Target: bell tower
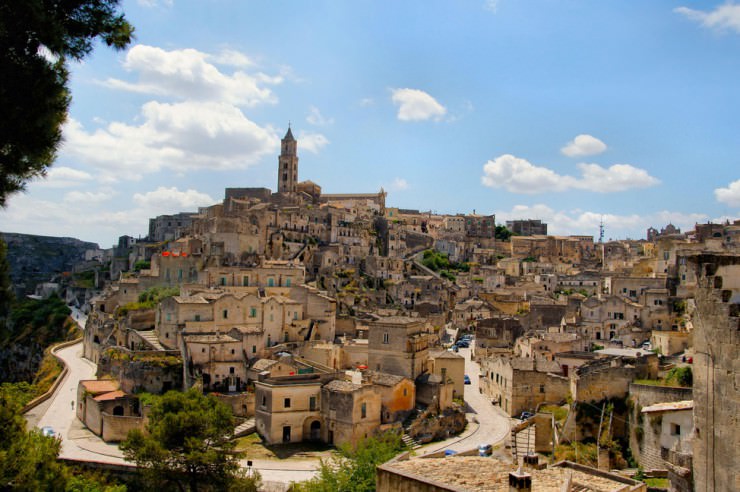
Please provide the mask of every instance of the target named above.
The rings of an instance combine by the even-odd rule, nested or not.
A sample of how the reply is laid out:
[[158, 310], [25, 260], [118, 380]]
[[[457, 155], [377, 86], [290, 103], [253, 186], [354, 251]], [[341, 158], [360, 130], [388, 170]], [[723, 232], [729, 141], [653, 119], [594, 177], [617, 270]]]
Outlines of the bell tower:
[[297, 175], [298, 167], [297, 142], [293, 135], [289, 124], [288, 130], [281, 142], [281, 152], [279, 156], [278, 183], [278, 193], [295, 193], [297, 189]]

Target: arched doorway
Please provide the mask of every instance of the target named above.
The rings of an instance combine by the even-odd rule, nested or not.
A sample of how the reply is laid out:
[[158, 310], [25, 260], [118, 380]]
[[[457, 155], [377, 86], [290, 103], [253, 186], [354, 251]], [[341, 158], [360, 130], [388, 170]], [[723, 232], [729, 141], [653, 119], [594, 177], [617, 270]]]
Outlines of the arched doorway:
[[310, 428], [309, 439], [312, 441], [317, 441], [321, 439], [321, 425], [319, 421], [315, 420], [310, 424]]
[[122, 405], [118, 405], [113, 408], [113, 415], [116, 416], [123, 416], [124, 414], [124, 408]]

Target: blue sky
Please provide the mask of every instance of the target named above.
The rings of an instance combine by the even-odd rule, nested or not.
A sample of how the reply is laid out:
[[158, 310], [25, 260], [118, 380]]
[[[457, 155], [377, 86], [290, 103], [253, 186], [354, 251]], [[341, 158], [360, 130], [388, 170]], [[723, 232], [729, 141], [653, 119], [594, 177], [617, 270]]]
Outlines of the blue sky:
[[60, 157], [46, 179], [30, 184], [27, 193], [13, 196], [0, 215], [2, 231], [79, 237], [109, 248], [120, 234], [146, 235], [149, 216], [195, 209], [221, 201], [225, 187], [276, 186], [278, 144], [290, 121], [299, 143], [299, 180], [312, 179], [328, 193], [388, 191], [387, 205], [446, 213], [496, 213], [499, 223], [512, 218], [538, 218], [549, 222], [551, 234], [596, 234], [603, 217], [607, 238], [644, 237], [646, 227], [674, 223], [685, 229], [696, 223], [740, 216], [740, 2], [542, 0], [368, 1], [131, 0], [122, 3], [125, 13], [136, 28], [136, 42], [123, 53], [99, 47], [86, 61], [71, 68], [73, 101]]

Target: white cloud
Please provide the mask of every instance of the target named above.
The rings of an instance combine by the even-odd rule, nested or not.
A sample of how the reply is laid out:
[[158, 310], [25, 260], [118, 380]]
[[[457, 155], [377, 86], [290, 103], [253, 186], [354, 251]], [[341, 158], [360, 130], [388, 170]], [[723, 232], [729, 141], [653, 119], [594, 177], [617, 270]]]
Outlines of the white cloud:
[[298, 140], [299, 148], [315, 154], [319, 153], [321, 149], [329, 143], [329, 141], [323, 134], [317, 133], [311, 133], [300, 131], [297, 140]]
[[313, 125], [319, 126], [323, 126], [330, 125], [334, 123], [334, 119], [323, 116], [319, 109], [315, 106], [311, 106], [309, 115], [305, 118], [307, 122]]
[[693, 21], [700, 23], [703, 27], [712, 29], [719, 31], [733, 30], [740, 34], [740, 5], [729, 3], [718, 6], [713, 10], [709, 12], [683, 7], [674, 8], [674, 12], [682, 15]]
[[498, 9], [499, 4], [499, 0], [485, 0], [484, 3], [484, 8], [489, 11], [493, 13], [496, 13]]
[[393, 181], [388, 187], [391, 191], [400, 191], [407, 190], [409, 187], [407, 180], [402, 178], [396, 177]]
[[582, 163], [577, 165], [581, 171], [582, 176], [578, 181], [577, 188], [604, 193], [624, 191], [629, 189], [650, 187], [661, 183], [658, 179], [649, 175], [647, 171], [628, 164], [614, 164], [607, 168], [602, 167], [597, 164]]
[[359, 101], [359, 105], [362, 107], [367, 107], [372, 106], [376, 103], [375, 102], [373, 98], [363, 98]]
[[63, 152], [103, 172], [104, 181], [112, 181], [116, 179], [140, 179], [142, 175], [158, 171], [163, 168], [179, 171], [197, 169], [208, 169], [217, 170], [243, 168], [276, 151], [279, 139], [271, 127], [263, 128], [246, 118], [239, 109], [228, 104], [193, 102], [170, 104], [151, 101], [142, 106], [140, 119], [142, 123], [136, 126], [120, 122], [111, 123], [106, 127], [87, 132], [75, 119], [70, 119], [65, 126]]
[[208, 195], [192, 189], [181, 191], [174, 187], [170, 188], [160, 187], [155, 190], [145, 193], [137, 193], [133, 195], [133, 200], [138, 206], [151, 211], [151, 216], [184, 211], [194, 211], [201, 206], [209, 206], [214, 204], [215, 200]]
[[235, 50], [227, 49], [223, 49], [219, 54], [207, 56], [211, 60], [215, 63], [222, 65], [238, 67], [246, 67], [253, 66], [254, 62], [248, 57], [242, 53]]
[[66, 193], [63, 199], [65, 202], [85, 205], [102, 203], [111, 199], [118, 193], [111, 189], [102, 189], [98, 192], [84, 192], [76, 190]]
[[161, 96], [181, 98], [190, 101], [216, 101], [251, 107], [261, 103], [276, 103], [277, 99], [270, 89], [262, 84], [277, 84], [283, 81], [282, 76], [270, 76], [260, 73], [253, 75], [238, 70], [230, 74], [224, 73], [207, 60], [217, 60], [221, 63], [242, 66], [250, 61], [246, 56], [234, 51], [223, 52], [219, 55], [211, 55], [192, 49], [187, 49], [167, 51], [157, 47], [142, 45], [136, 45], [127, 52], [123, 65], [126, 70], [138, 73], [138, 82], [130, 82], [117, 79], [109, 79], [104, 83], [111, 88]]
[[76, 169], [63, 166], [53, 166], [48, 171], [45, 177], [39, 178], [33, 181], [32, 185], [36, 187], [53, 188], [67, 188], [79, 185], [82, 182], [90, 181], [92, 177], [89, 173]]
[[402, 121], [416, 121], [433, 120], [438, 121], [446, 114], [447, 110], [429, 94], [423, 91], [416, 89], [402, 88], [404, 89], [392, 89], [392, 101], [399, 106], [397, 117]]
[[567, 156], [572, 157], [596, 155], [604, 152], [607, 148], [606, 144], [597, 138], [587, 134], [580, 134], [562, 148], [561, 153]]
[[583, 163], [578, 165], [582, 175], [578, 178], [559, 174], [546, 167], [536, 166], [524, 159], [508, 154], [504, 154], [486, 163], [483, 168], [484, 175], [480, 178], [483, 185], [493, 188], [503, 188], [513, 193], [533, 194], [549, 192], [560, 192], [576, 189], [587, 190], [604, 193], [622, 191], [634, 188], [642, 188], [657, 185], [660, 181], [649, 175], [645, 170], [634, 167], [628, 164], [615, 164], [606, 169], [597, 164], [589, 164]]
[[718, 202], [734, 207], [740, 207], [740, 179], [730, 183], [726, 188], [718, 188], [714, 190], [715, 197]]
[[150, 8], [158, 7], [162, 6], [163, 7], [170, 7], [174, 4], [174, 0], [138, 0], [139, 5]]
[[591, 235], [598, 239], [599, 225], [603, 221], [607, 238], [623, 238], [627, 237], [640, 238], [645, 237], [647, 227], [663, 226], [669, 223], [679, 226], [683, 230], [691, 230], [695, 224], [705, 222], [709, 218], [706, 214], [663, 211], [648, 213], [622, 215], [579, 210], [555, 210], [544, 204], [534, 205], [518, 205], [507, 211], [496, 211], [497, 222], [503, 223], [507, 220], [522, 219], [540, 219], [548, 224], [548, 233], [556, 235], [581, 234]]

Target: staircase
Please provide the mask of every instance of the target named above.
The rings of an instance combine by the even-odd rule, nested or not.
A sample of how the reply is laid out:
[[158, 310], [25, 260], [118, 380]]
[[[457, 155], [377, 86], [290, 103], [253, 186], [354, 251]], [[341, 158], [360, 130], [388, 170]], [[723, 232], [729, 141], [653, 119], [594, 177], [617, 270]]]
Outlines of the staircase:
[[236, 427], [233, 432], [234, 437], [240, 437], [249, 434], [256, 431], [255, 419], [252, 417]]
[[167, 350], [160, 343], [154, 331], [153, 330], [141, 331], [136, 330], [136, 333], [155, 350], [162, 351]]
[[421, 444], [413, 438], [408, 434], [404, 432], [402, 436], [402, 441], [406, 447], [412, 450], [417, 449], [421, 447]]

